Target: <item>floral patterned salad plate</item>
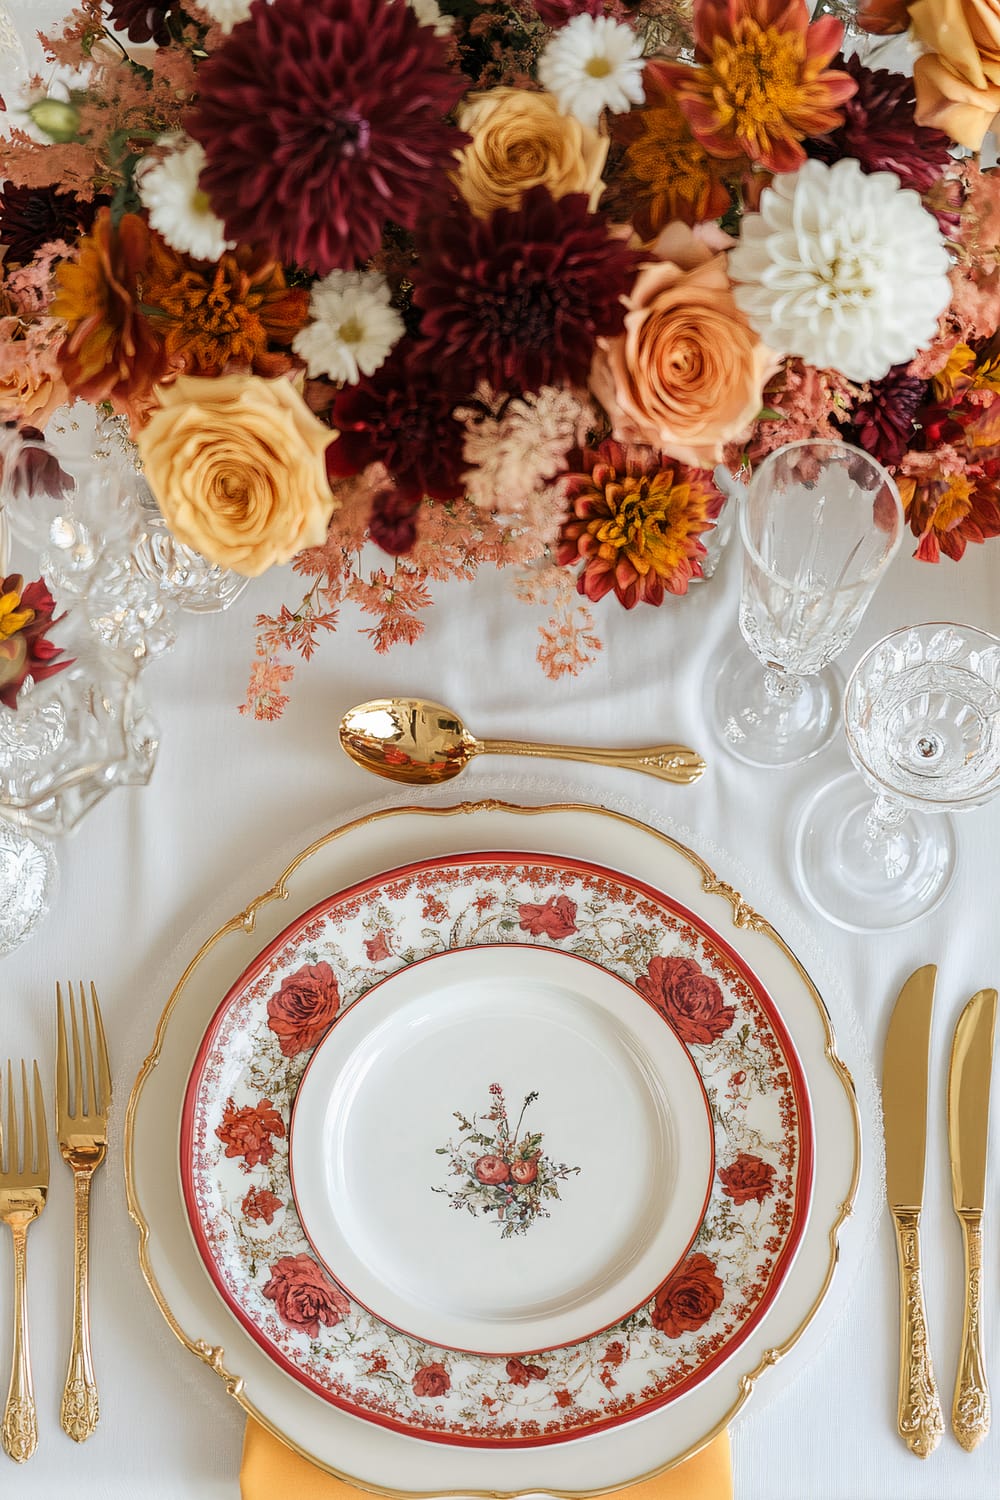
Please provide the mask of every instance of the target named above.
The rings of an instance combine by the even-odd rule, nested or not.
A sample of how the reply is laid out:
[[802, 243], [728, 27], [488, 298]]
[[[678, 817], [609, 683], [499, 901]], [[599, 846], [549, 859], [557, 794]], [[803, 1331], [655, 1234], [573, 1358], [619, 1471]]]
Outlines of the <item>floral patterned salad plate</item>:
[[521, 808], [493, 802], [380, 811], [321, 838], [197, 953], [172, 994], [128, 1106], [125, 1168], [144, 1275], [171, 1328], [258, 1421], [330, 1472], [381, 1493], [598, 1494], [650, 1475], [689, 1455], [731, 1420], [765, 1370], [798, 1340], [828, 1290], [860, 1168], [856, 1104], [820, 996], [774, 930], [683, 846], [623, 816], [583, 807]]

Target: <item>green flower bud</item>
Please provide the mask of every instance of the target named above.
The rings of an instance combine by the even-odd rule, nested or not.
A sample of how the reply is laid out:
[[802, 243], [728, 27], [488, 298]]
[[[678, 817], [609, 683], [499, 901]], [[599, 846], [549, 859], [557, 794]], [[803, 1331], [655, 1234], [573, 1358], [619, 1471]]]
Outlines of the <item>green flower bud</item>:
[[34, 125], [54, 143], [68, 143], [76, 139], [80, 121], [79, 111], [73, 104], [55, 98], [47, 97], [34, 102], [28, 110], [28, 114]]

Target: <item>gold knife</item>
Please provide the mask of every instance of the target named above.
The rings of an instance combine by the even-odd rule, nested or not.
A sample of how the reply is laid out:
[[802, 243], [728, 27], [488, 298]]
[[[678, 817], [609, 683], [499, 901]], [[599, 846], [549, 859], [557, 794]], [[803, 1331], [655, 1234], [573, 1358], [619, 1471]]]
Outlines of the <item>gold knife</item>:
[[966, 1276], [962, 1342], [952, 1409], [952, 1427], [962, 1447], [971, 1452], [989, 1432], [991, 1414], [982, 1343], [982, 1256], [981, 1223], [984, 1208], [991, 1073], [997, 998], [996, 989], [982, 989], [968, 1002], [957, 1022], [952, 1048], [948, 1084], [948, 1118], [953, 1204], [962, 1227]]
[[924, 1459], [937, 1447], [943, 1432], [943, 1416], [933, 1371], [927, 1331], [920, 1262], [919, 1224], [923, 1195], [926, 1133], [928, 1060], [936, 965], [926, 965], [910, 976], [901, 989], [891, 1017], [885, 1046], [882, 1086], [885, 1137], [887, 1194], [895, 1226], [900, 1278], [900, 1352], [897, 1426], [900, 1435], [914, 1454]]

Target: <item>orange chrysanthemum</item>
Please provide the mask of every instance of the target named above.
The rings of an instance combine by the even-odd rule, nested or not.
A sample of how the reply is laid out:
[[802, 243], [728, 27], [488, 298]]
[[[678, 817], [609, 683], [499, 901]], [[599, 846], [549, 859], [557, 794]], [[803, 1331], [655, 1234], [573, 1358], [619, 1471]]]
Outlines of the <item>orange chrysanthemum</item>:
[[166, 359], [162, 340], [140, 309], [144, 279], [149, 265], [151, 235], [144, 218], [126, 213], [115, 228], [108, 207], [100, 209], [90, 233], [80, 241], [76, 261], [63, 260], [56, 272], [57, 292], [50, 311], [67, 325], [67, 337], [58, 357], [70, 392], [95, 404], [108, 399], [117, 410], [140, 420], [150, 403], [152, 387], [166, 372]]
[[648, 63], [644, 72], [645, 106], [612, 118], [612, 137], [626, 147], [620, 168], [622, 195], [637, 234], [645, 241], [652, 241], [670, 221], [680, 220], [691, 226], [723, 216], [731, 204], [724, 176], [725, 167], [696, 140], [658, 61]]
[[918, 481], [908, 475], [900, 475], [897, 480], [907, 520], [913, 533], [920, 540], [915, 555], [921, 561], [938, 562], [942, 553], [956, 561], [961, 559], [969, 542], [981, 543], [1000, 534], [1000, 503], [997, 498], [998, 461], [993, 461], [982, 465], [978, 472], [948, 473]]
[[695, 137], [713, 155], [728, 160], [744, 155], [772, 172], [792, 172], [806, 160], [802, 140], [834, 130], [844, 119], [838, 107], [855, 93], [856, 83], [848, 74], [827, 69], [843, 40], [843, 24], [830, 15], [811, 23], [805, 0], [696, 0], [694, 16], [697, 61], [691, 67], [673, 63], [662, 67], [662, 79], [674, 89]]
[[578, 591], [594, 602], [612, 591], [628, 610], [642, 601], [659, 606], [667, 593], [685, 594], [690, 579], [701, 576], [701, 559], [706, 553], [699, 534], [711, 529], [724, 501], [707, 470], [688, 468], [647, 449], [630, 448], [608, 439], [596, 451], [585, 450], [579, 470], [563, 480], [570, 507], [560, 534], [557, 562], [568, 566], [582, 559], [584, 565], [577, 579]]
[[150, 269], [145, 296], [172, 362], [199, 376], [219, 374], [234, 366], [267, 377], [279, 376], [292, 366], [292, 357], [284, 351], [303, 325], [308, 314], [309, 294], [304, 288], [288, 288], [282, 266], [264, 253], [242, 245], [224, 254], [216, 265], [198, 265], [155, 238], [152, 243]]

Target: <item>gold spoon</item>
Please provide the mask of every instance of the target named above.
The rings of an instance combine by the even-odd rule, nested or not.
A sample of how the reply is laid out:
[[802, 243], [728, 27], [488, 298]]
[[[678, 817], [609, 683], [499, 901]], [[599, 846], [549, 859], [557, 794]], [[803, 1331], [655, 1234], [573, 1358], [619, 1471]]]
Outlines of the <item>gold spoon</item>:
[[697, 780], [705, 769], [705, 762], [690, 748], [674, 744], [622, 750], [533, 743], [510, 740], [476, 740], [457, 714], [439, 704], [421, 699], [395, 698], [369, 701], [348, 711], [340, 723], [340, 738], [343, 749], [359, 766], [391, 780], [420, 785], [444, 783], [461, 773], [473, 756], [481, 754], [512, 754], [587, 762], [642, 772], [671, 783], [688, 784]]

